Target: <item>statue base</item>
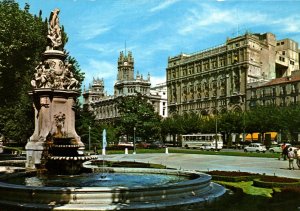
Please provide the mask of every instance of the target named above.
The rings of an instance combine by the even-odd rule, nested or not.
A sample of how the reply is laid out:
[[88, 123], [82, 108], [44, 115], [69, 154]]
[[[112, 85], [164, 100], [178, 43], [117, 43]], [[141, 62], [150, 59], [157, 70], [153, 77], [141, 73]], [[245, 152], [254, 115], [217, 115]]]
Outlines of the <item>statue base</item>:
[[42, 89], [35, 89], [29, 93], [33, 99], [33, 104], [35, 112], [35, 128], [34, 132], [26, 146], [25, 146], [27, 158], [26, 167], [34, 169], [38, 166], [42, 166], [43, 162], [44, 164], [47, 159], [48, 153], [48, 143], [53, 142], [53, 137], [57, 136], [66, 137], [69, 139], [72, 139], [72, 144], [77, 145], [80, 149], [84, 149], [84, 145], [81, 141], [75, 130], [75, 112], [73, 108], [75, 104], [76, 99], [80, 92], [73, 90], [61, 90], [41, 88]]

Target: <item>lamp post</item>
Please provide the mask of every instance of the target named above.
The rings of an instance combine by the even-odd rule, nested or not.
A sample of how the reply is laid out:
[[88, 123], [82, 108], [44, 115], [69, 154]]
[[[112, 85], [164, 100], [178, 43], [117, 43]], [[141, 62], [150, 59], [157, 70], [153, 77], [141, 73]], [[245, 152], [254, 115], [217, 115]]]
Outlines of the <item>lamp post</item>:
[[134, 133], [133, 136], [134, 134], [133, 141], [133, 145], [134, 149], [133, 154], [136, 154], [136, 150], [135, 137], [136, 127], [132, 128], [134, 129]]
[[91, 127], [89, 125], [89, 144], [88, 149], [89, 147], [89, 152], [90, 154], [90, 150], [91, 140], [90, 133]]
[[215, 139], [215, 149], [217, 152], [218, 148], [218, 121], [217, 120], [218, 116], [218, 112], [217, 108], [218, 110], [217, 100], [216, 98], [216, 110], [215, 125], [215, 134], [216, 132]]

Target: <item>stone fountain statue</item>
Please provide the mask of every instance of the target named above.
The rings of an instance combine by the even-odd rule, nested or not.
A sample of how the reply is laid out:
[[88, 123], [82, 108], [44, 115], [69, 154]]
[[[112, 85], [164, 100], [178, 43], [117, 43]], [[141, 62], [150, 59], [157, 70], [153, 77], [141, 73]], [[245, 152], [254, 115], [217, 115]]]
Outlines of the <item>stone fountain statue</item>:
[[[31, 82], [33, 89], [29, 94], [33, 97], [33, 104], [35, 111], [35, 129], [33, 134], [25, 147], [27, 152], [27, 168], [46, 168], [53, 171], [52, 166], [56, 169], [61, 165], [72, 165], [70, 168], [73, 173], [79, 169], [82, 162], [90, 157], [83, 155], [84, 145], [75, 130], [75, 113], [73, 109], [76, 99], [80, 95], [78, 82], [74, 77], [72, 70], [72, 65], [65, 60], [67, 56], [63, 48], [61, 28], [59, 24], [59, 9], [55, 9], [50, 15], [48, 27], [48, 43], [41, 62], [37, 65], [35, 74]], [[67, 164], [62, 162], [62, 160], [68, 160]], [[78, 160], [83, 161], [78, 163]]]

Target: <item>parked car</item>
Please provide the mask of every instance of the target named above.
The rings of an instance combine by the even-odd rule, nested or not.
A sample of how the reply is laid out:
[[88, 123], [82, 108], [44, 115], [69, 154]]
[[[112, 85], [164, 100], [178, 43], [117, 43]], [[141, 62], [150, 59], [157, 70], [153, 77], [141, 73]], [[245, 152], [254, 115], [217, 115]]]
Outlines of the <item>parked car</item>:
[[200, 147], [201, 150], [214, 150], [215, 148], [213, 144], [209, 143], [206, 143], [201, 146]]
[[257, 153], [261, 152], [265, 153], [267, 149], [266, 148], [265, 146], [259, 143], [251, 143], [250, 145], [245, 147], [244, 150], [244, 152], [259, 152]]
[[[282, 148], [281, 148], [283, 144], [279, 144], [275, 146], [274, 146], [270, 148], [269, 147], [269, 152], [274, 153], [282, 153]], [[298, 148], [296, 147], [291, 146], [291, 144], [287, 143], [286, 142], [286, 147], [291, 148], [292, 148], [293, 152], [294, 150], [298, 150]]]
[[133, 144], [133, 142], [119, 142], [117, 146], [119, 149], [123, 149], [127, 148], [130, 149], [134, 147]]
[[138, 148], [149, 148], [150, 147], [150, 143], [144, 142], [138, 142], [137, 145]]
[[154, 149], [165, 148], [166, 147], [164, 143], [160, 141], [155, 141], [151, 143], [150, 142], [149, 148]]

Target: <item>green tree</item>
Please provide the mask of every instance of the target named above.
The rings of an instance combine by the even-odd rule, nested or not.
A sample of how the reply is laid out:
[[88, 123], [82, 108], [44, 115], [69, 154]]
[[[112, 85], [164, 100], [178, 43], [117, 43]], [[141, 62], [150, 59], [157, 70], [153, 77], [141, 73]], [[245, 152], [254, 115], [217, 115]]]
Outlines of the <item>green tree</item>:
[[162, 136], [164, 137], [167, 135], [171, 135], [172, 137], [173, 142], [173, 146], [181, 146], [181, 140], [176, 140], [176, 137], [180, 138], [179, 134], [180, 135], [183, 134], [185, 132], [184, 129], [183, 124], [184, 124], [183, 120], [183, 116], [176, 114], [175, 114], [170, 117], [163, 119], [161, 124], [161, 128]]
[[152, 104], [148, 103], [148, 100], [140, 94], [137, 94], [137, 96], [128, 96], [120, 98], [117, 106], [120, 114], [119, 124], [118, 124], [120, 132], [128, 137], [133, 137], [134, 129], [136, 127], [136, 137], [141, 137], [143, 140], [156, 139], [160, 137], [160, 119], [159, 115], [155, 112]]
[[97, 130], [95, 122], [95, 118], [94, 114], [90, 111], [88, 110], [88, 106], [85, 105], [82, 107], [81, 108], [79, 103], [77, 103], [75, 109], [76, 112], [74, 113], [76, 114], [75, 119], [76, 119], [75, 123], [75, 127], [77, 132], [80, 136], [83, 143], [85, 143], [86, 147], [89, 143], [89, 132], [91, 132], [90, 137], [91, 139], [91, 143], [96, 143], [100, 136], [99, 135], [97, 132]]
[[46, 45], [47, 24], [39, 17], [34, 16], [29, 13], [29, 5], [26, 5], [24, 10], [20, 9], [18, 4], [11, 0], [5, 0], [0, 2], [0, 26], [1, 30], [0, 37], [0, 114], [0, 132], [10, 139], [12, 139], [24, 143], [31, 134], [33, 129], [33, 112], [31, 100], [28, 95], [28, 91], [30, 90], [30, 82], [34, 72], [34, 69], [38, 61], [40, 61], [42, 53]]

